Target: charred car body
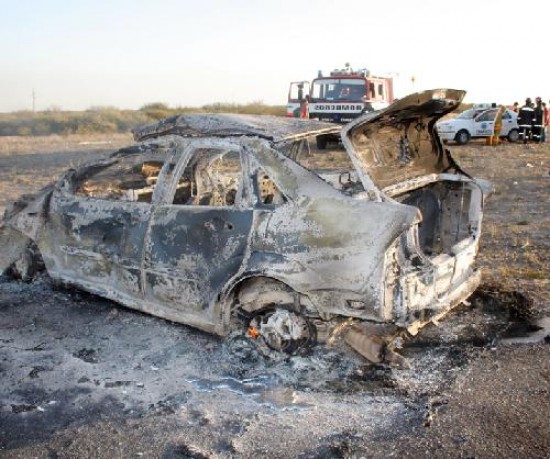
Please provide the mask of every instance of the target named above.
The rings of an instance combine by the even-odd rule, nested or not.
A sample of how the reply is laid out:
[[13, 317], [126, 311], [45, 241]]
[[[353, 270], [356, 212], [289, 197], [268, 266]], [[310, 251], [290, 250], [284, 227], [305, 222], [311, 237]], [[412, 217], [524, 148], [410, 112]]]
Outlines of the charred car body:
[[[315, 121], [243, 115], [192, 115], [175, 117], [135, 130], [136, 145], [115, 152], [107, 159], [67, 172], [58, 182], [34, 197], [17, 202], [7, 209], [0, 235], [3, 249], [0, 271], [29, 268], [32, 250], [39, 251], [49, 275], [136, 309], [225, 336], [239, 322], [253, 337], [260, 336], [271, 348], [289, 351], [315, 339], [322, 341], [354, 322], [354, 333], [364, 333], [365, 324], [389, 324], [414, 333], [427, 322], [436, 320], [470, 295], [479, 283], [480, 275], [474, 267], [481, 227], [485, 186], [459, 169], [433, 129], [437, 120], [457, 107], [465, 93], [455, 90], [438, 90], [409, 95], [382, 111], [366, 114], [344, 127], [341, 133], [345, 150], [332, 157], [309, 150], [308, 136], [340, 133], [340, 126]], [[364, 350], [363, 354], [375, 361], [381, 348], [375, 346], [374, 357]]]

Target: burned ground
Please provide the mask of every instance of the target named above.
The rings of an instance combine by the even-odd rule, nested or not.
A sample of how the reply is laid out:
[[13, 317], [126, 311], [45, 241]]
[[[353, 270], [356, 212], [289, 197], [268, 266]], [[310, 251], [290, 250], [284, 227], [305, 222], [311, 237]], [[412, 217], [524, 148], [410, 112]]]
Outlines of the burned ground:
[[[302, 457], [546, 457], [550, 448], [550, 427], [546, 418], [550, 408], [550, 352], [547, 296], [549, 268], [548, 146], [504, 144], [494, 148], [475, 143], [454, 149], [467, 172], [492, 180], [497, 191], [487, 204], [479, 264], [485, 269], [485, 282], [473, 297], [439, 324], [427, 327], [401, 349], [410, 367], [401, 369], [368, 364], [339, 342], [330, 347], [318, 347], [289, 358], [268, 359], [238, 336], [224, 340], [186, 327], [135, 312], [98, 297], [52, 283], [46, 276], [29, 283], [0, 279], [0, 457]], [[1, 206], [21, 193], [33, 191], [43, 184], [44, 172], [50, 179], [84, 156], [105, 153], [69, 151], [1, 154], [0, 171], [3, 194]]]

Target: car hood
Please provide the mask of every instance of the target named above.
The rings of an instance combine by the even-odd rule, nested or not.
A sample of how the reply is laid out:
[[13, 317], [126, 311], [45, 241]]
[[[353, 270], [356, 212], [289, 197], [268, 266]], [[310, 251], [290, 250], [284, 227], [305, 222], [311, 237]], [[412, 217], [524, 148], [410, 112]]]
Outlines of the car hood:
[[438, 121], [436, 124], [436, 126], [450, 126], [466, 122], [471, 121], [472, 120], [456, 119], [445, 119], [447, 120]]
[[384, 189], [415, 178], [444, 172], [456, 165], [448, 150], [444, 149], [435, 130], [435, 123], [443, 116], [457, 108], [465, 95], [465, 91], [452, 89], [437, 89], [412, 94], [396, 101], [385, 109], [363, 115], [344, 127], [342, 131], [342, 139], [356, 166], [363, 173], [362, 180], [366, 189]]

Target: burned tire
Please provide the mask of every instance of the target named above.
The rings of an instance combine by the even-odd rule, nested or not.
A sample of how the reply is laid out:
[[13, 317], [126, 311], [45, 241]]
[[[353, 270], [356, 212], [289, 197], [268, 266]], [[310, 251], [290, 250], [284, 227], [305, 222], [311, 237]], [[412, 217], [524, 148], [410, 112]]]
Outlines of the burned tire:
[[249, 325], [249, 333], [257, 334], [257, 338], [262, 340], [271, 349], [280, 352], [291, 354], [305, 347], [313, 342], [314, 338], [314, 329], [305, 316], [296, 312], [280, 307], [276, 307], [260, 312], [254, 316]]
[[240, 286], [235, 296], [231, 314], [234, 328], [239, 328], [244, 331], [248, 338], [255, 342], [262, 352], [267, 355], [272, 354], [274, 350], [280, 353], [289, 354], [308, 347], [316, 342], [316, 328], [308, 317], [305, 306], [301, 303], [303, 299], [301, 295], [283, 283], [271, 278], [263, 277], [256, 277], [248, 280]]
[[458, 132], [455, 137], [455, 141], [460, 145], [463, 145], [469, 142], [470, 138], [470, 136], [469, 132], [463, 129]]

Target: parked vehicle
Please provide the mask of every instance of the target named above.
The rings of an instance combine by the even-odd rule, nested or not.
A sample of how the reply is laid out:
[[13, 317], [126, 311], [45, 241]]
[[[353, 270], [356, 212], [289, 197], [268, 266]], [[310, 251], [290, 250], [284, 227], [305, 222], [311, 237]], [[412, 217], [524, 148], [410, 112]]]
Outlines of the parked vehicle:
[[[493, 136], [494, 126], [494, 121], [499, 107], [485, 108], [474, 108], [461, 112], [459, 116], [451, 120], [447, 120], [438, 122], [436, 127], [439, 135], [443, 141], [455, 141], [458, 145], [463, 145], [469, 142], [473, 138], [481, 138]], [[506, 109], [502, 118], [502, 128], [499, 137], [506, 138], [511, 142], [516, 142], [519, 138], [519, 130], [517, 122], [517, 114], [510, 109]]]
[[28, 277], [40, 254], [50, 276], [148, 313], [222, 335], [239, 328], [273, 349], [289, 352], [314, 341], [324, 341], [354, 322], [350, 342], [372, 343], [375, 350], [358, 350], [369, 359], [379, 361], [384, 351], [363, 327], [369, 324], [391, 325], [415, 334], [422, 325], [438, 319], [473, 293], [481, 278], [473, 265], [479, 245], [484, 197], [488, 188], [483, 181], [472, 179], [458, 167], [433, 130], [434, 121], [457, 107], [465, 93], [453, 89], [417, 93], [397, 101], [386, 110], [363, 115], [342, 129], [344, 148], [328, 160], [326, 154], [313, 154], [307, 137], [339, 133], [339, 125], [287, 118], [237, 115], [181, 115], [135, 130], [136, 145], [117, 151], [107, 158], [67, 172], [58, 182], [33, 197], [20, 200], [8, 208], [0, 232], [0, 271]]
[[[362, 114], [387, 107], [393, 100], [393, 81], [392, 77], [376, 76], [372, 75], [368, 69], [353, 70], [348, 64], [344, 69], [335, 69], [325, 76], [320, 71], [317, 77], [311, 81], [299, 81], [290, 83], [287, 106], [287, 117], [300, 117], [302, 110], [302, 105], [306, 97], [308, 101], [307, 107], [308, 117], [312, 119], [324, 120], [339, 123], [349, 122]], [[317, 147], [324, 150], [329, 142], [339, 142], [339, 136], [331, 135], [324, 135], [317, 138]]]

